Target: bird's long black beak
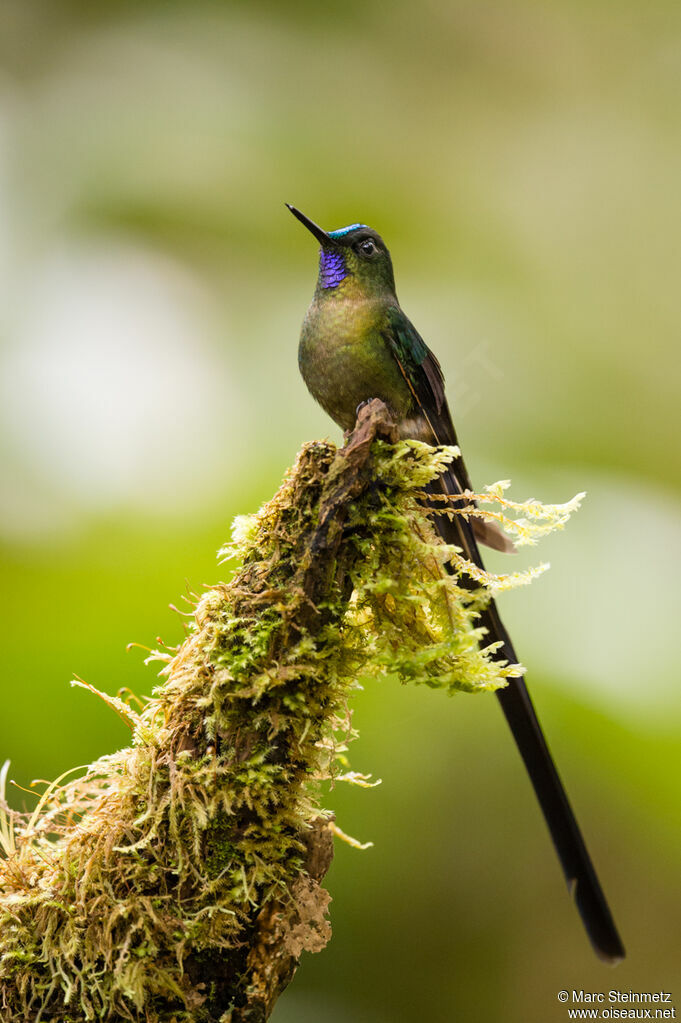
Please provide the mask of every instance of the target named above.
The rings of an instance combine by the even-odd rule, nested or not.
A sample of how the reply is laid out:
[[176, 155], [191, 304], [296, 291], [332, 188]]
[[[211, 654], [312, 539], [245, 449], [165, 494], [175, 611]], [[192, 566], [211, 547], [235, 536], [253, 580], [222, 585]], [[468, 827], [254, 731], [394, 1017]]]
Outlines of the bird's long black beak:
[[333, 246], [337, 244], [325, 231], [296, 208], [290, 204], [284, 203], [290, 211], [311, 233], [320, 243], [323, 246]]

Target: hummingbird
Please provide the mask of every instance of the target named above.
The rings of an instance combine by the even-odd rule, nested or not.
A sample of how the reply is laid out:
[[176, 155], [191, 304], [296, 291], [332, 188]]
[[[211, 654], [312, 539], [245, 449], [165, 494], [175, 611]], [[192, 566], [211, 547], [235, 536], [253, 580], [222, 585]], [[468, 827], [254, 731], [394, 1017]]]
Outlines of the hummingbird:
[[[320, 244], [318, 276], [314, 295], [302, 325], [298, 354], [300, 371], [311, 395], [344, 431], [352, 431], [358, 408], [371, 399], [380, 398], [392, 413], [400, 437], [458, 448], [458, 441], [445, 395], [444, 378], [439, 362], [401, 308], [397, 298], [391, 256], [380, 234], [365, 224], [357, 223], [327, 232], [287, 202], [286, 206]], [[625, 952], [581, 832], [548, 747], [523, 676], [510, 676], [496, 694], [532, 783], [568, 885], [597, 956], [612, 964], [624, 958]], [[469, 561], [484, 569], [479, 543], [506, 552], [514, 547], [497, 526], [472, 515], [435, 516], [435, 523], [444, 541], [457, 546]], [[431, 488], [431, 493], [446, 494], [458, 508], [470, 507], [474, 491], [463, 458], [459, 453]], [[493, 598], [479, 616], [491, 642], [498, 644], [490, 656], [513, 665], [519, 661]], [[460, 576], [460, 584], [471, 589], [477, 584]]]

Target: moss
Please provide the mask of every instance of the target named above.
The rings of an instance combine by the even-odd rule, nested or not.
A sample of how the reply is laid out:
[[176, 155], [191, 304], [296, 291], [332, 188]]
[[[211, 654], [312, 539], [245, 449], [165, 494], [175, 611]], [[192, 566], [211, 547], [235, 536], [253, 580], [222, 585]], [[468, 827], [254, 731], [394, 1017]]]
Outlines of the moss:
[[[319, 883], [332, 857], [331, 815], [320, 808], [320, 787], [346, 770], [345, 749], [352, 736], [348, 702], [362, 675], [388, 674], [452, 692], [493, 690], [519, 668], [494, 662], [480, 642], [475, 613], [504, 578], [484, 575], [476, 592], [465, 589], [443, 567], [456, 552], [438, 542], [420, 492], [441, 470], [453, 453], [412, 442], [389, 443], [390, 425], [382, 408], [368, 408], [343, 452], [324, 442], [305, 446], [277, 494], [253, 518], [237, 520], [232, 543], [222, 554], [240, 561], [232, 580], [204, 592], [196, 606], [193, 628], [184, 643], [164, 659], [163, 682], [140, 712], [118, 698], [104, 697], [133, 728], [132, 746], [95, 762], [81, 778], [48, 787], [33, 815], [4, 814], [0, 834], [7, 856], [0, 863], [0, 983], [3, 1020], [41, 1019], [64, 1023], [70, 1020], [225, 1021], [265, 1020], [305, 949], [316, 952], [328, 941], [327, 896]], [[522, 523], [506, 522], [527, 538], [547, 524], [534, 504]], [[480, 498], [496, 502], [502, 511], [482, 514], [505, 518], [510, 506], [499, 489]], [[564, 511], [553, 509], [547, 519], [559, 523]]]

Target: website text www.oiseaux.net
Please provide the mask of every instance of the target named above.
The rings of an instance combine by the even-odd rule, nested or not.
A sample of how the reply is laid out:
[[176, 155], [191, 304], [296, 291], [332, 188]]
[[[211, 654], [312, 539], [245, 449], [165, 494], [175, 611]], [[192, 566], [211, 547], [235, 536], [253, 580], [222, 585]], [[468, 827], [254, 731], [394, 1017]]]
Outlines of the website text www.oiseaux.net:
[[564, 989], [558, 993], [558, 1001], [565, 1004], [567, 1019], [581, 1020], [676, 1019], [676, 1009], [672, 1002], [671, 992], [660, 991], [648, 992], [625, 991], [613, 989], [607, 992], [593, 992], [582, 990], [573, 990], [569, 991]]

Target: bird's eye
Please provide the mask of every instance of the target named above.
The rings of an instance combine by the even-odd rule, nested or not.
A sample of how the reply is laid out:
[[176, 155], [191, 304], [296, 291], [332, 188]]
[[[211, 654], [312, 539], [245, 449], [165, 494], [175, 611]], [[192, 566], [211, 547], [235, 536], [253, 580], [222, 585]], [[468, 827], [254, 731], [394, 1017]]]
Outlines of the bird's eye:
[[368, 238], [361, 242], [359, 247], [362, 253], [367, 256], [370, 256], [376, 253], [378, 249], [375, 243], [372, 239]]

